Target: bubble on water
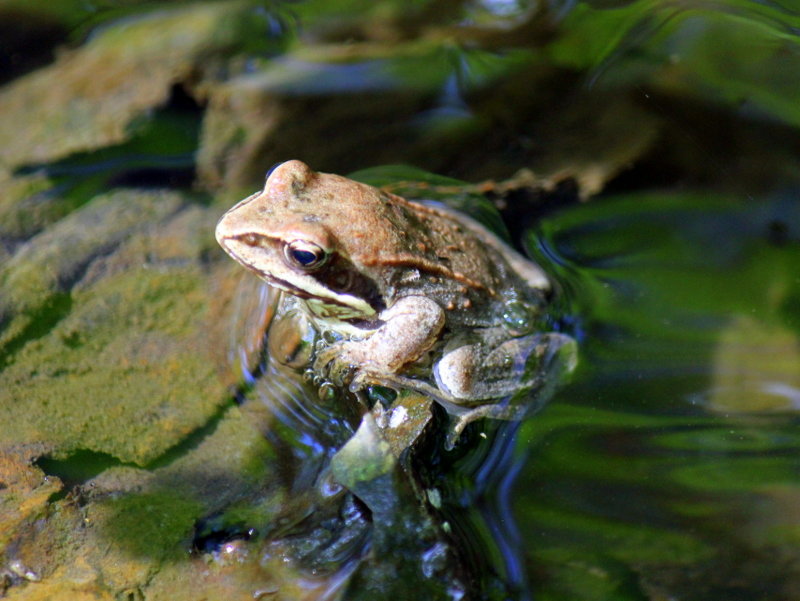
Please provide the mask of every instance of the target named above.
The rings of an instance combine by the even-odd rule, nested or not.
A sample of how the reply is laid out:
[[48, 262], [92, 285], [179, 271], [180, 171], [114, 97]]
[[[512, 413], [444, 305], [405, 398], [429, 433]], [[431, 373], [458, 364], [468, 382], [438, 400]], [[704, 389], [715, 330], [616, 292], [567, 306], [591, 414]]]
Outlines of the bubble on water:
[[337, 398], [337, 389], [332, 383], [328, 382], [323, 382], [318, 390], [318, 395], [321, 402], [326, 403], [330, 403], [334, 402]]
[[315, 345], [316, 332], [304, 314], [298, 311], [290, 311], [275, 318], [269, 329], [268, 344], [269, 357], [288, 367], [299, 370], [308, 365]]

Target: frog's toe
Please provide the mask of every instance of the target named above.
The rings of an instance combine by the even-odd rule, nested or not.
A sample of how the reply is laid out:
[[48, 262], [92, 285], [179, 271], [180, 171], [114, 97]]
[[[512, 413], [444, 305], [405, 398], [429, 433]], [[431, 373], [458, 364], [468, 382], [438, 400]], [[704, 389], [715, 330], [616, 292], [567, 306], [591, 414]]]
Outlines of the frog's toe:
[[525, 407], [503, 404], [495, 405], [482, 405], [468, 410], [464, 410], [456, 414], [451, 414], [445, 444], [445, 450], [452, 450], [460, 437], [464, 429], [472, 422], [483, 418], [498, 419], [510, 421], [514, 421], [522, 419], [527, 411]]
[[[338, 386], [346, 386], [350, 385], [351, 390], [354, 390], [354, 384], [363, 380], [362, 370], [354, 363], [342, 358], [338, 358], [329, 364], [328, 375], [332, 382]], [[355, 389], [359, 388], [356, 385]]]
[[351, 363], [342, 357], [340, 353], [334, 352], [329, 348], [319, 353], [315, 359], [313, 367], [314, 371], [322, 376], [336, 386], [343, 386], [350, 381], [353, 374], [354, 367]]
[[361, 370], [357, 370], [354, 374], [350, 380], [349, 385], [349, 389], [351, 393], [356, 393], [365, 389], [370, 385], [370, 381], [369, 374]]
[[380, 373], [361, 367], [353, 371], [349, 387], [351, 392], [354, 392], [365, 389], [371, 386], [378, 385], [382, 386], [387, 384], [387, 380]]

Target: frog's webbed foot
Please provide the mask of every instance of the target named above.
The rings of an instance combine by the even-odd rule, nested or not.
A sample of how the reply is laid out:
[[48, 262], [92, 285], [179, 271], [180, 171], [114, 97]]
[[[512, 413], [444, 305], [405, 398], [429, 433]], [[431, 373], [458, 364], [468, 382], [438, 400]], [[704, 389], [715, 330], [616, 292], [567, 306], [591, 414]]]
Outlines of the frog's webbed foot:
[[376, 361], [374, 354], [361, 345], [361, 341], [338, 341], [317, 352], [312, 369], [325, 380], [338, 387], [345, 387], [357, 397], [364, 398], [364, 391], [371, 386], [380, 386], [397, 391], [412, 390], [444, 403], [451, 403], [455, 401], [433, 385], [420, 378], [404, 373], [398, 373], [392, 366]]
[[434, 372], [438, 386], [452, 398], [438, 398], [451, 416], [445, 447], [451, 449], [468, 423], [485, 417], [507, 420], [519, 420], [544, 404], [565, 375], [573, 370], [576, 362], [577, 348], [574, 339], [564, 334], [551, 332], [508, 340], [493, 348], [479, 345], [464, 345], [446, 351], [442, 359], [436, 366]]
[[509, 404], [490, 404], [482, 405], [456, 413], [451, 413], [444, 446], [448, 451], [454, 448], [464, 429], [472, 422], [484, 418], [488, 418], [506, 420], [519, 420], [523, 419], [528, 411], [527, 406]]
[[399, 388], [403, 386], [396, 386], [402, 378], [395, 378], [393, 367], [378, 360], [370, 351], [370, 347], [361, 341], [346, 340], [333, 343], [318, 352], [315, 358], [313, 368], [315, 372], [337, 387], [347, 387], [351, 392], [355, 393], [370, 386], [376, 385]]
[[[487, 404], [527, 390], [546, 388], [549, 383], [557, 381], [559, 375], [553, 372], [567, 373], [574, 368], [576, 353], [576, 341], [567, 335], [551, 332], [520, 337], [507, 340], [496, 346], [479, 343], [450, 345], [434, 368], [434, 377], [439, 388], [460, 405], [474, 406], [481, 402]], [[560, 369], [554, 370], [557, 365]]]

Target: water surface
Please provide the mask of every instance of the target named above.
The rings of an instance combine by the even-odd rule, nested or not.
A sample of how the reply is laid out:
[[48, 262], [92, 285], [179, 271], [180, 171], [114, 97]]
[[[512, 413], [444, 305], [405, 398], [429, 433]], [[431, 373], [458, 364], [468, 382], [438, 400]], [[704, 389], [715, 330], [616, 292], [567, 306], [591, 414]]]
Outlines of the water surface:
[[518, 519], [525, 560], [537, 599], [797, 599], [797, 504], [799, 499], [797, 414], [800, 385], [800, 202], [789, 193], [758, 200], [667, 194], [612, 198], [548, 216], [530, 242], [539, 258], [552, 261], [580, 319], [582, 360], [574, 380], [545, 411], [522, 426], [517, 448], [526, 461], [509, 497]]

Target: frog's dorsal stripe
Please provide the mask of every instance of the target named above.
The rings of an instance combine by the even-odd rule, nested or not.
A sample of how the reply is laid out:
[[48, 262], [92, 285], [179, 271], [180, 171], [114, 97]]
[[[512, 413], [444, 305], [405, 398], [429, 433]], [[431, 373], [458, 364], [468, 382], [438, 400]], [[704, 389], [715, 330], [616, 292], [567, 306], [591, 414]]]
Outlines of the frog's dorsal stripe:
[[364, 260], [364, 264], [370, 266], [375, 266], [410, 267], [457, 281], [467, 286], [477, 290], [484, 290], [491, 296], [496, 296], [496, 290], [459, 272], [453, 270], [442, 264], [408, 253], [402, 253], [388, 256], [383, 255], [371, 260]]

